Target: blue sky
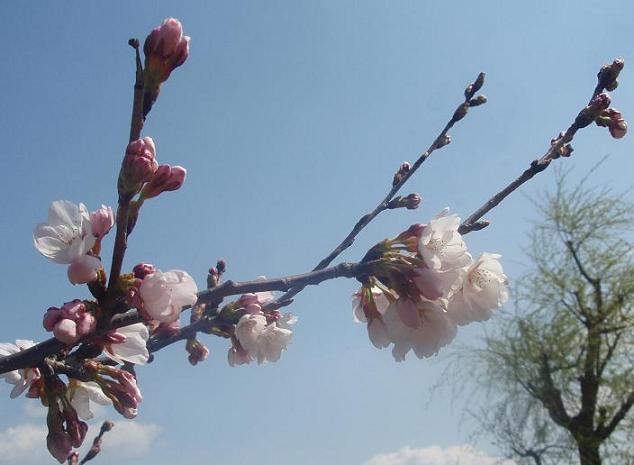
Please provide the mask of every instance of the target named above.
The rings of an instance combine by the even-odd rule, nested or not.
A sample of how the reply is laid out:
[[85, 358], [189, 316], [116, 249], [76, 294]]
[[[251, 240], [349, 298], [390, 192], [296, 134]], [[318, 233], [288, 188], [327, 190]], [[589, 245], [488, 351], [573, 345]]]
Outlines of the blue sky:
[[[85, 203], [91, 208], [116, 202], [115, 178], [127, 139], [133, 78], [133, 56], [126, 39], [143, 36], [166, 16], [179, 17], [192, 41], [190, 59], [167, 82], [143, 132], [155, 139], [159, 162], [184, 165], [190, 174], [183, 189], [146, 204], [130, 244], [126, 267], [148, 260], [162, 269], [184, 268], [203, 286], [207, 268], [220, 256], [228, 261], [228, 277], [239, 280], [298, 273], [310, 269], [345, 236], [355, 221], [381, 199], [401, 161], [415, 159], [431, 142], [460, 101], [464, 87], [481, 71], [487, 71], [487, 105], [475, 109], [452, 132], [453, 144], [434, 154], [405, 190], [420, 192], [424, 199], [420, 210], [385, 213], [367, 228], [342, 260], [359, 260], [368, 247], [416, 222], [425, 221], [446, 205], [465, 217], [545, 151], [551, 138], [568, 125], [591, 94], [599, 66], [621, 55], [627, 63], [612, 103], [628, 117], [634, 114], [632, 2], [620, 1], [505, 2], [343, 1], [42, 2], [2, 2], [0, 12], [6, 19], [0, 33], [4, 44], [0, 124], [2, 162], [8, 173], [0, 185], [0, 240], [5, 267], [0, 280], [3, 309], [0, 341], [46, 338], [40, 319], [46, 308], [88, 293], [67, 283], [65, 270], [40, 257], [32, 245], [31, 228], [45, 218], [49, 203], [59, 198]], [[206, 338], [212, 353], [207, 362], [191, 368], [181, 345], [161, 351], [153, 364], [139, 370], [144, 399], [137, 422], [154, 426], [155, 440], [141, 459], [124, 458], [118, 463], [252, 465], [361, 465], [375, 455], [404, 448], [448, 447], [469, 442], [469, 426], [463, 423], [461, 401], [447, 396], [430, 398], [430, 387], [439, 380], [446, 363], [412, 358], [399, 364], [369, 344], [364, 328], [351, 321], [350, 296], [356, 289], [354, 281], [337, 281], [303, 291], [292, 308], [300, 319], [291, 348], [276, 365], [229, 368], [226, 362], [227, 341]], [[472, 252], [500, 252], [511, 279], [520, 275], [526, 260], [521, 248], [536, 212], [530, 200], [553, 182], [552, 174], [544, 173], [488, 216], [493, 226], [466, 239]], [[631, 136], [615, 142], [604, 129], [591, 127], [578, 134], [572, 159], [564, 161], [581, 177], [604, 155], [611, 155], [592, 179], [620, 190], [630, 188], [633, 169]], [[0, 437], [15, 426], [43, 421], [24, 410], [27, 400], [9, 401], [7, 388], [0, 388]], [[484, 329], [478, 325], [459, 332], [459, 343], [474, 343]], [[496, 453], [483, 441], [478, 447]]]

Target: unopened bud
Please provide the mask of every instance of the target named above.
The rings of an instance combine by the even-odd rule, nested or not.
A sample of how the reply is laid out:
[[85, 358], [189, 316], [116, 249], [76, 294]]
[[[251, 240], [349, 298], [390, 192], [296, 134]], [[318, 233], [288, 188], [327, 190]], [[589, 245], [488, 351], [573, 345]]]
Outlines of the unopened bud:
[[138, 279], [143, 279], [149, 274], [153, 274], [156, 270], [154, 266], [154, 265], [146, 263], [139, 263], [133, 268], [133, 272], [134, 276]]
[[465, 90], [465, 97], [468, 101], [470, 99], [480, 90], [484, 83], [485, 77], [485, 73], [481, 72], [473, 83], [469, 84]]
[[611, 64], [603, 66], [597, 75], [598, 81], [598, 86], [605, 89], [605, 90], [612, 91], [616, 89], [618, 85], [618, 81], [617, 79], [620, 73], [624, 66], [624, 60], [621, 58], [616, 58]]
[[145, 117], [158, 97], [160, 90], [160, 84], [168, 79], [172, 71], [183, 64], [188, 59], [190, 38], [183, 35], [182, 26], [178, 20], [173, 18], [167, 18], [147, 36], [144, 45], [145, 62], [144, 77], [144, 104], [143, 113]]
[[72, 452], [68, 458], [68, 465], [78, 465], [79, 457], [79, 456], [78, 452], [74, 451], [76, 452]]
[[209, 352], [208, 348], [201, 343], [196, 338], [191, 338], [187, 340], [186, 349], [189, 354], [188, 361], [194, 366], [208, 358]]
[[52, 456], [62, 465], [67, 459], [72, 449], [71, 438], [67, 433], [62, 430], [60, 431], [49, 432], [46, 439], [47, 443], [47, 447]]
[[140, 190], [144, 183], [150, 181], [158, 167], [158, 164], [155, 158], [155, 146], [152, 138], [148, 137], [136, 140], [129, 143], [122, 164], [118, 181], [118, 186], [119, 194], [130, 198]]
[[459, 121], [465, 117], [467, 113], [469, 108], [469, 104], [468, 103], [464, 103], [459, 106], [456, 110], [452, 118], [454, 122], [455, 122]]
[[439, 149], [451, 143], [451, 139], [450, 135], [446, 134], [443, 134], [437, 141], [435, 147], [437, 149]]
[[617, 110], [612, 108], [608, 108], [601, 113], [601, 114], [595, 121], [598, 126], [604, 127], [608, 127], [611, 136], [618, 139], [623, 137], [627, 134], [628, 124], [623, 118], [621, 113]]
[[487, 100], [486, 96], [482, 95], [480, 95], [475, 97], [468, 102], [470, 107], [474, 107], [479, 106], [484, 104], [488, 101]]
[[607, 109], [611, 103], [611, 99], [607, 93], [601, 93], [593, 98], [588, 105], [580, 112], [575, 120], [575, 125], [579, 128], [586, 127], [598, 118], [603, 110]]
[[406, 202], [406, 208], [411, 210], [416, 209], [418, 208], [422, 200], [422, 197], [417, 193], [413, 193], [411, 194], [410, 194], [405, 198]]
[[101, 430], [100, 430], [102, 434], [106, 432], [107, 432], [111, 431], [114, 426], [114, 423], [111, 421], [104, 421], [101, 426]]
[[149, 182], [144, 186], [141, 192], [141, 198], [146, 199], [152, 198], [157, 196], [163, 192], [178, 190], [183, 184], [187, 173], [186, 169], [180, 166], [160, 165]]
[[393, 178], [393, 182], [392, 185], [394, 186], [400, 183], [405, 176], [411, 169], [411, 165], [410, 163], [405, 161], [400, 166], [398, 170], [395, 174]]
[[102, 205], [100, 208], [90, 214], [90, 221], [93, 235], [98, 238], [103, 238], [111, 229], [115, 223], [115, 216], [111, 206]]

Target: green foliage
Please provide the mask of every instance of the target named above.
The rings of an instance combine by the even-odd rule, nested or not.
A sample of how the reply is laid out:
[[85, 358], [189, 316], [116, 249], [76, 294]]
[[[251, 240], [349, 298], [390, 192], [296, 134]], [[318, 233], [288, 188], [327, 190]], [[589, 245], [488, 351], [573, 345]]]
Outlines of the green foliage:
[[634, 206], [606, 189], [587, 188], [585, 181], [570, 189], [565, 175], [559, 174], [556, 191], [546, 195], [537, 203], [544, 219], [534, 227], [528, 252], [533, 268], [516, 284], [514, 311], [505, 313], [486, 340], [485, 347], [473, 354], [477, 362], [479, 383], [488, 393], [489, 405], [478, 418], [482, 426], [493, 435], [497, 444], [519, 463], [538, 465], [569, 463], [596, 464], [603, 463], [634, 464], [632, 446], [634, 387], [634, 247], [632, 240]]

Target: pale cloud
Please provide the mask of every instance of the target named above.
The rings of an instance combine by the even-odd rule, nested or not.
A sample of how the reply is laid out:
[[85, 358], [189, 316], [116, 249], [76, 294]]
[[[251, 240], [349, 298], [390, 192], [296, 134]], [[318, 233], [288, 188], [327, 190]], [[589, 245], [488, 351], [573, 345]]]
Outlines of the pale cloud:
[[512, 461], [490, 456], [481, 451], [479, 451], [468, 445], [463, 445], [459, 446], [452, 446], [445, 449], [435, 446], [423, 448], [416, 448], [404, 447], [395, 452], [380, 454], [376, 455], [367, 461], [364, 465], [517, 465]]
[[46, 434], [46, 427], [42, 425], [29, 424], [27, 423], [8, 428], [0, 432], [0, 465], [13, 465], [17, 464], [32, 465], [50, 462], [45, 440]]
[[[51, 463], [51, 457], [46, 448], [46, 438], [47, 430], [45, 425], [40, 424], [25, 423], [0, 431], [0, 465], [14, 465], [18, 463], [22, 465], [39, 465], [43, 463]], [[162, 429], [154, 424], [149, 424], [132, 421], [123, 420], [115, 422], [115, 427], [104, 436], [102, 451], [103, 461], [111, 462], [117, 459], [128, 459], [143, 456], [149, 452], [153, 442]], [[100, 429], [101, 421], [90, 425], [88, 434], [83, 446], [80, 450], [82, 456], [89, 449], [93, 439]]]
[[24, 403], [24, 413], [26, 417], [33, 418], [45, 418], [47, 414], [47, 408], [42, 405], [39, 401], [29, 401]]

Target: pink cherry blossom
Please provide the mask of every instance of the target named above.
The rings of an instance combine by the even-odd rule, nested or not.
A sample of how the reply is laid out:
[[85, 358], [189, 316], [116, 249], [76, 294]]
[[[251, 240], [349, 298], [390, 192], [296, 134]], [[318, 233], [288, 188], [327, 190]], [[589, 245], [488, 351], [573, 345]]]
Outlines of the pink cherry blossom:
[[143, 280], [139, 289], [140, 295], [143, 302], [143, 312], [147, 318], [155, 320], [163, 323], [168, 323], [178, 320], [183, 307], [193, 305], [197, 300], [197, 295], [198, 289], [195, 282], [191, 276], [184, 271], [178, 270], [173, 270], [166, 272], [162, 272], [158, 270], [153, 273], [146, 276]]
[[90, 214], [90, 219], [93, 235], [99, 239], [103, 238], [111, 229], [115, 223], [115, 216], [112, 207], [103, 205], [100, 208]]
[[75, 285], [88, 283], [94, 281], [98, 278], [98, 271], [103, 267], [99, 258], [89, 255], [83, 255], [71, 263], [68, 268], [67, 271], [68, 278], [71, 283]]

